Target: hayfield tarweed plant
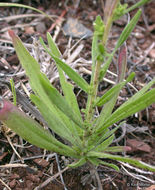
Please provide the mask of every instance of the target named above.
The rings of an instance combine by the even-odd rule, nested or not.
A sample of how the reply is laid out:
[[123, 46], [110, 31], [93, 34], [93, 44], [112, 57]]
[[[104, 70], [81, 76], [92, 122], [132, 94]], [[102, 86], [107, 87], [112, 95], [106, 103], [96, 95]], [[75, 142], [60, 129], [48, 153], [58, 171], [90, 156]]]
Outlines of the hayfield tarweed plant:
[[[20, 39], [16, 36], [12, 30], [9, 30], [9, 34], [12, 39], [13, 44], [20, 62], [28, 77], [32, 89], [34, 93], [30, 95], [31, 100], [37, 107], [51, 130], [67, 142], [65, 144], [58, 140], [48, 131], [44, 129], [41, 125], [21, 111], [9, 101], [4, 99], [0, 99], [0, 121], [6, 125], [27, 141], [41, 148], [55, 152], [75, 159], [76, 161], [69, 165], [71, 167], [78, 167], [88, 163], [97, 166], [100, 164], [119, 170], [118, 166], [112, 163], [103, 161], [109, 159], [125, 162], [140, 168], [155, 172], [155, 167], [131, 158], [118, 155], [115, 153], [126, 151], [131, 148], [120, 146], [112, 146], [113, 141], [115, 136], [115, 132], [127, 117], [146, 108], [155, 102], [155, 89], [150, 89], [155, 82], [155, 78], [113, 112], [120, 90], [135, 77], [133, 72], [125, 79], [127, 63], [127, 48], [125, 42], [133, 30], [141, 15], [141, 9], [138, 10], [122, 32], [111, 54], [106, 50], [109, 35], [113, 21], [118, 19], [125, 14], [149, 1], [147, 0], [142, 0], [128, 9], [126, 5], [121, 5], [119, 0], [107, 0], [104, 13], [104, 22], [100, 16], [97, 16], [94, 25], [94, 32], [92, 42], [92, 71], [90, 84], [87, 83], [81, 76], [65, 63], [59, 50], [49, 32], [47, 35], [48, 47], [40, 37], [40, 42], [46, 51], [54, 61], [58, 69], [61, 87], [63, 91], [63, 97], [50, 82], [46, 76], [40, 71], [40, 67], [38, 63], [30, 54], [24, 46]], [[105, 75], [112, 61], [113, 57], [116, 52], [118, 52], [118, 59], [117, 63], [118, 69], [118, 78], [116, 84], [101, 97], [97, 97], [98, 85]], [[88, 95], [86, 109], [82, 110], [79, 109], [76, 97], [73, 91], [73, 85], [67, 81], [64, 73], [79, 87]], [[100, 114], [97, 118], [94, 116], [96, 106], [102, 107]], [[113, 126], [117, 123], [117, 127]], [[84, 113], [84, 119], [82, 116]]]

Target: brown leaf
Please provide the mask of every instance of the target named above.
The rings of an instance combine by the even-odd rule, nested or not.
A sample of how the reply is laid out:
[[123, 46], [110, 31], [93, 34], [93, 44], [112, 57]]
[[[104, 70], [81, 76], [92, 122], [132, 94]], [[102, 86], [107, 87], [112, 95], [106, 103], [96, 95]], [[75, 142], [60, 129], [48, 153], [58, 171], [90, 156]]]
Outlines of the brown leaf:
[[140, 141], [133, 139], [127, 139], [127, 145], [131, 147], [132, 149], [132, 151], [141, 151], [150, 153], [151, 151], [151, 147], [147, 144], [142, 141]]
[[43, 167], [47, 167], [49, 164], [50, 163], [45, 160], [40, 158], [37, 159], [35, 159], [34, 162], [38, 165]]
[[153, 185], [149, 187], [144, 190], [155, 190], [155, 185]]

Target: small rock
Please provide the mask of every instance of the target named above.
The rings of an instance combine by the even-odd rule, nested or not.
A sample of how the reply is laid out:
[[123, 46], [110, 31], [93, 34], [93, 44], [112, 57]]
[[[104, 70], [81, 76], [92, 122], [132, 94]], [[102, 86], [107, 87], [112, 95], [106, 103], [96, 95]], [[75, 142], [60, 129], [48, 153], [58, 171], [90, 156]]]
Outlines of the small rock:
[[144, 39], [145, 38], [144, 34], [143, 34], [140, 32], [135, 32], [134, 34], [137, 39]]
[[153, 49], [149, 52], [149, 56], [154, 59], [155, 59], [155, 49]]
[[132, 151], [141, 151], [149, 153], [151, 152], [151, 147], [147, 144], [141, 141], [140, 141], [133, 139], [127, 139], [127, 145], [131, 147], [132, 149]]
[[46, 27], [44, 22], [39, 22], [36, 27], [37, 32], [41, 33], [45, 33], [46, 31]]
[[76, 38], [83, 38], [81, 37], [87, 38], [92, 36], [93, 35], [92, 31], [87, 28], [76, 19], [70, 18], [69, 18], [63, 28], [65, 35], [66, 35]]
[[30, 34], [30, 35], [35, 33], [34, 28], [32, 27], [25, 27], [25, 32], [26, 34]]

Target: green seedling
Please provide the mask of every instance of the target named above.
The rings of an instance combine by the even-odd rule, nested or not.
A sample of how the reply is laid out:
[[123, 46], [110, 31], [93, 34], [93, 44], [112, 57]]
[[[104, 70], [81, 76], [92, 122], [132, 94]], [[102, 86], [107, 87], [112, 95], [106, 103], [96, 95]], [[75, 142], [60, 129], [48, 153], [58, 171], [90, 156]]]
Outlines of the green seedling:
[[[122, 152], [129, 149], [129, 147], [113, 146], [112, 145], [116, 131], [125, 119], [135, 113], [141, 111], [155, 102], [155, 89], [150, 89], [155, 83], [155, 78], [129, 99], [114, 111], [115, 105], [120, 92], [123, 87], [134, 78], [135, 73], [132, 73], [125, 79], [127, 60], [127, 49], [125, 42], [133, 30], [141, 14], [141, 10], [138, 10], [121, 34], [112, 53], [107, 53], [107, 46], [109, 33], [113, 22], [116, 18], [116, 14], [119, 9], [123, 10], [121, 14], [128, 12], [128, 10], [133, 9], [126, 6], [120, 7], [120, 1], [114, 0], [111, 7], [110, 14], [106, 16], [106, 20], [103, 21], [99, 15], [94, 23], [94, 33], [92, 43], [92, 72], [90, 84], [89, 84], [77, 73], [62, 60], [62, 56], [57, 46], [48, 32], [47, 37], [48, 44], [47, 47], [41, 38], [40, 41], [45, 50], [51, 57], [55, 63], [58, 69], [61, 85], [63, 92], [63, 97], [51, 83], [46, 76], [40, 71], [40, 67], [36, 60], [32, 57], [19, 38], [15, 35], [13, 31], [9, 30], [9, 34], [12, 39], [13, 44], [20, 62], [28, 77], [32, 89], [34, 93], [30, 97], [32, 101], [37, 107], [51, 130], [64, 139], [65, 144], [57, 140], [52, 134], [47, 131], [38, 123], [19, 110], [18, 108], [6, 100], [0, 100], [0, 120], [27, 141], [39, 147], [76, 159], [76, 161], [68, 166], [72, 167], [78, 167], [88, 163], [97, 166], [100, 164], [119, 170], [118, 166], [104, 161], [104, 159], [110, 159], [123, 162], [126, 162], [137, 167], [155, 172], [155, 167], [129, 157], [117, 156], [116, 152]], [[105, 75], [108, 68], [111, 63], [113, 57], [116, 52], [119, 54], [117, 63], [118, 67], [118, 78], [116, 84], [108, 91], [100, 97], [97, 95], [99, 83]], [[84, 111], [84, 116], [83, 118], [75, 95], [73, 91], [74, 86], [69, 82], [67, 80], [64, 73], [80, 88], [88, 95], [86, 108]], [[101, 106], [102, 110], [98, 118], [94, 118], [95, 109], [97, 106]], [[141, 1], [133, 6], [135, 9], [139, 5], [143, 5], [144, 1]], [[110, 127], [117, 123], [118, 127]], [[12, 94], [15, 94], [14, 89]]]

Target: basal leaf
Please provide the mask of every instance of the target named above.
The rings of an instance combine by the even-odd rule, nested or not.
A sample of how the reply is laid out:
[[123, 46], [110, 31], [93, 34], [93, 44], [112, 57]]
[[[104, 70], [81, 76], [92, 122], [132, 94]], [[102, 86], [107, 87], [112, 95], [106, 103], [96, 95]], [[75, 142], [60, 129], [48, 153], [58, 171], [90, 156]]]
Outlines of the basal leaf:
[[60, 57], [61, 57], [61, 54], [57, 46], [54, 41], [49, 32], [47, 32], [47, 35], [48, 45], [51, 51], [55, 56]]
[[55, 88], [47, 81], [43, 75], [40, 75], [39, 79], [46, 94], [51, 101], [53, 105], [54, 105], [59, 109], [66, 115], [81, 128], [83, 128], [83, 123], [80, 118], [76, 115], [74, 111], [68, 104], [65, 100]]
[[119, 171], [119, 167], [114, 164], [109, 163], [104, 161], [100, 161], [100, 164], [110, 167], [116, 170], [117, 171]]
[[[32, 57], [28, 51], [24, 46], [20, 39], [15, 35], [13, 31], [9, 31], [10, 36], [12, 39], [14, 47], [16, 51], [18, 57], [22, 66], [26, 72], [26, 74], [29, 78], [30, 84], [32, 89], [35, 93], [48, 107], [52, 107], [53, 111], [55, 109], [55, 113], [56, 115], [57, 111], [54, 107], [48, 97], [40, 81], [40, 75], [42, 75], [40, 69], [40, 67], [37, 61]], [[44, 77], [44, 79], [50, 86], [50, 83], [47, 77]]]
[[115, 155], [104, 153], [92, 151], [90, 152], [89, 152], [87, 156], [89, 156], [95, 158], [107, 158], [123, 162], [126, 162], [140, 168], [154, 172], [155, 172], [155, 167], [145, 163], [144, 162], [133, 159], [127, 157], [123, 157]]
[[81, 166], [85, 164], [86, 162], [86, 160], [84, 156], [83, 158], [81, 158], [76, 162], [69, 165], [68, 166], [72, 168], [80, 167]]
[[153, 79], [151, 80], [153, 81], [151, 81], [146, 85], [139, 91], [134, 95], [120, 107], [123, 108], [123, 107], [128, 105], [129, 104], [133, 101], [136, 100], [136, 99], [141, 97], [145, 92], [149, 90], [149, 88], [155, 84], [155, 78]]
[[47, 123], [50, 128], [57, 134], [70, 142], [74, 145], [79, 145], [80, 143], [76, 138], [72, 132], [69, 127], [70, 126], [70, 122], [69, 124], [68, 122], [66, 126], [61, 117], [57, 117], [57, 116], [53, 111], [51, 107], [51, 109], [42, 102], [37, 96], [33, 95], [31, 95], [31, 100], [33, 101], [40, 111], [43, 117]]
[[32, 89], [37, 93], [38, 91], [42, 92], [42, 89], [40, 88], [40, 84], [36, 85], [36, 83], [38, 80], [38, 75], [40, 72], [40, 67], [36, 60], [33, 58], [24, 46], [20, 39], [15, 35], [13, 31], [10, 30], [9, 32], [10, 36], [12, 39], [14, 47], [16, 51], [18, 57], [22, 66], [26, 72], [27, 76], [29, 77]]
[[45, 149], [54, 151], [64, 155], [64, 154], [67, 155], [69, 154], [73, 156], [77, 157], [76, 154], [73, 149], [70, 148], [70, 147], [63, 144], [57, 140], [49, 133], [42, 128], [36, 121], [32, 119], [22, 112], [16, 107], [9, 102], [9, 101], [4, 100], [0, 102], [1, 106], [2, 104], [0, 111], [0, 120], [5, 124], [11, 129], [19, 135], [24, 139], [29, 142], [35, 145]]
[[89, 160], [87, 161], [91, 161], [89, 162], [96, 166], [98, 166], [100, 164], [100, 160], [96, 158], [89, 157], [87, 159]]
[[77, 116], [81, 121], [82, 122], [81, 114], [79, 108], [76, 98], [75, 93], [74, 95], [73, 88], [74, 88], [73, 85], [68, 82], [67, 81], [64, 75], [62, 70], [59, 68], [58, 67], [59, 73], [59, 74], [61, 86], [63, 90], [64, 96], [67, 102], [74, 111]]
[[111, 100], [114, 95], [123, 88], [123, 86], [127, 84], [128, 82], [132, 81], [135, 75], [135, 73], [131, 73], [127, 79], [125, 80], [127, 81], [124, 81], [120, 83], [119, 83], [114, 86], [109, 90], [100, 98], [97, 100], [94, 106], [102, 106], [106, 103]]
[[106, 139], [108, 138], [115, 133], [117, 129], [121, 126], [122, 122], [118, 125], [118, 126], [112, 129], [111, 130], [106, 127], [107, 128], [102, 128], [102, 134], [100, 135], [98, 135], [97, 131], [96, 133], [97, 129], [96, 127], [96, 129], [92, 135], [89, 140], [89, 144], [92, 145], [90, 150], [93, 150], [95, 146], [96, 147], [97, 147], [101, 145], [103, 141], [103, 145], [105, 140]]
[[[78, 105], [75, 95], [73, 91], [73, 85], [72, 85], [68, 82], [67, 81], [63, 73], [62, 69], [58, 66], [59, 75], [60, 81], [64, 96], [67, 102], [72, 108], [81, 120], [82, 121], [81, 115]], [[57, 46], [51, 36], [50, 33], [47, 33], [47, 35], [48, 45], [51, 51], [55, 56], [60, 57], [61, 57], [61, 54]]]
[[57, 65], [67, 74], [70, 78], [71, 79], [80, 87], [81, 87], [81, 89], [88, 93], [90, 89], [90, 87], [88, 83], [76, 72], [69, 66], [56, 56], [47, 48], [42, 38], [40, 38], [40, 41], [44, 48], [47, 52], [54, 60]]
[[[51, 106], [51, 104], [44, 90], [40, 81], [39, 77], [41, 73], [39, 64], [38, 63], [34, 58], [34, 57], [30, 55], [30, 54], [21, 41], [14, 33], [14, 32], [10, 30], [9, 32], [10, 36], [12, 39], [14, 47], [16, 51], [18, 57], [22, 66], [26, 72], [26, 74], [29, 78], [30, 84], [32, 89], [35, 93], [37, 95], [46, 103], [47, 103], [47, 105]], [[48, 80], [47, 77], [46, 80]]]
[[121, 152], [125, 151], [125, 150], [124, 146], [111, 146], [106, 148], [105, 147], [104, 152]]
[[96, 147], [94, 151], [101, 151], [101, 152], [105, 150], [103, 149], [105, 149], [111, 144], [112, 144], [113, 139], [114, 141], [114, 135], [112, 135], [109, 137]]
[[134, 100], [128, 104], [127, 103], [124, 107], [123, 105], [117, 110], [106, 120], [102, 123], [102, 127], [98, 130], [98, 132], [102, 132], [102, 130], [121, 120], [126, 118], [131, 115], [144, 109], [150, 105], [155, 102], [155, 89], [153, 89], [151, 90], [143, 95], [144, 96], [141, 96], [135, 100]]

